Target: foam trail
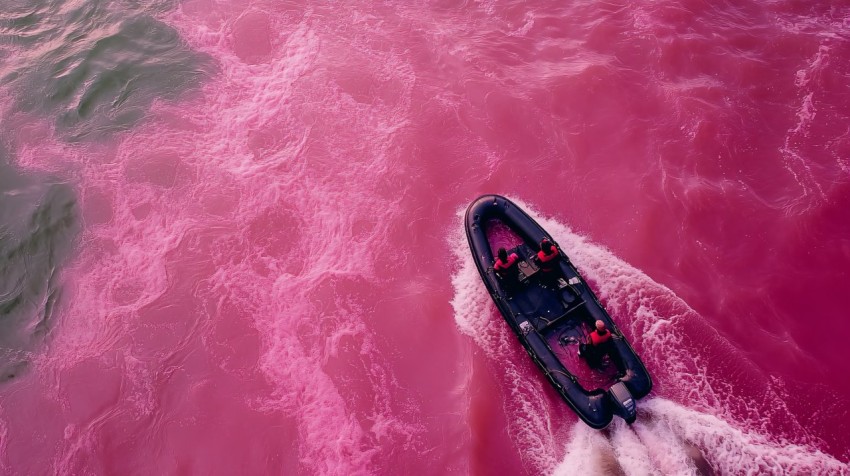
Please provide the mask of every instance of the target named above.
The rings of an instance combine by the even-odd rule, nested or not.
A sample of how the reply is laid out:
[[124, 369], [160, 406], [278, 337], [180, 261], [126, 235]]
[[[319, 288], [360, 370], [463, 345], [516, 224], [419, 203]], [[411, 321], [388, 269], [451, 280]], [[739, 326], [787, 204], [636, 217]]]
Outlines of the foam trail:
[[452, 278], [455, 294], [451, 302], [456, 322], [461, 331], [472, 338], [492, 361], [497, 362], [505, 386], [506, 404], [510, 406], [509, 433], [516, 445], [525, 449], [521, 454], [524, 461], [535, 468], [551, 468], [557, 461], [553, 458], [557, 444], [548, 423], [552, 419], [540, 380], [529, 381], [524, 377], [529, 371], [529, 365], [522, 352], [509, 352], [518, 350], [512, 342], [515, 338], [503, 321], [493, 318], [495, 309], [472, 261], [469, 256], [462, 230], [451, 238], [451, 248], [460, 264]]
[[571, 440], [567, 445], [566, 455], [553, 473], [558, 476], [573, 474], [609, 474], [604, 464], [606, 456], [614, 455], [617, 470], [627, 475], [672, 474], [697, 474], [711, 471], [721, 474], [848, 474], [848, 466], [821, 452], [805, 446], [774, 441], [759, 433], [741, 429], [712, 415], [696, 411], [662, 398], [653, 398], [640, 402], [645, 416], [630, 427], [619, 421], [610, 429], [610, 438], [583, 425], [576, 425]]
[[[701, 452], [712, 468], [725, 472], [796, 471], [846, 471], [844, 464], [815, 449], [819, 442], [785, 411], [782, 390], [707, 324], [698, 314], [667, 288], [554, 219], [542, 216], [526, 203], [512, 198], [557, 240], [594, 289], [647, 366], [655, 383], [653, 394], [665, 397], [639, 401], [639, 420], [630, 428], [618, 420], [609, 428], [610, 438], [577, 422], [568, 443], [552, 432], [554, 407], [564, 403], [544, 398], [541, 386], [547, 383], [531, 365], [491, 302], [469, 254], [462, 226], [462, 211], [450, 242], [458, 262], [453, 281], [455, 293], [452, 303], [458, 328], [472, 339], [501, 370], [511, 434], [523, 456], [539, 473], [574, 474], [600, 467], [603, 473], [620, 472], [627, 474], [676, 474], [697, 472], [707, 464], [696, 453]], [[734, 441], [737, 448], [727, 448]]]

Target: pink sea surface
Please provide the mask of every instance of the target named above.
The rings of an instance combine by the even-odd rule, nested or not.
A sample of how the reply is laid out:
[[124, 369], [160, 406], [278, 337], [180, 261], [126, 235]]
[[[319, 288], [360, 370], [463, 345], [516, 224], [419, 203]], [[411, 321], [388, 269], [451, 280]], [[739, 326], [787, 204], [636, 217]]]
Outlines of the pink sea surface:
[[[62, 176], [78, 193], [83, 224], [74, 255], [62, 271], [65, 288], [55, 327], [27, 373], [0, 388], [0, 469], [7, 474], [593, 474], [689, 474], [849, 474], [850, 372], [846, 340], [850, 302], [850, 9], [846, 2], [707, 2], [691, 0], [620, 2], [491, 1], [329, 2], [184, 0], [163, 17], [193, 50], [211, 56], [218, 69], [202, 86], [176, 100], [158, 100], [131, 130], [93, 142], [69, 143], [58, 138], [47, 118], [2, 107], [4, 123], [17, 125], [9, 146], [19, 169]], [[583, 426], [535, 368], [493, 306], [469, 256], [460, 216], [468, 203], [482, 193], [500, 193], [520, 203], [552, 234], [589, 281], [644, 361], [656, 384], [631, 427], [618, 420], [602, 433]]]

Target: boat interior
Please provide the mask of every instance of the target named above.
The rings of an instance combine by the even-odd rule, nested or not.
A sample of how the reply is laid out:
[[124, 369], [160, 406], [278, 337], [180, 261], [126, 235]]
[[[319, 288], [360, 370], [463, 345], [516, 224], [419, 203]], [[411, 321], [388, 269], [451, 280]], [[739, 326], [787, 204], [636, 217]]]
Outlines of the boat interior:
[[582, 358], [580, 351], [589, 340], [589, 333], [593, 331], [595, 319], [588, 309], [588, 304], [583, 297], [580, 287], [586, 285], [576, 276], [564, 276], [561, 272], [544, 273], [535, 262], [536, 251], [527, 244], [523, 243], [510, 249], [508, 253], [516, 253], [519, 258], [516, 273], [499, 279], [510, 307], [518, 319], [523, 318], [529, 321], [569, 372], [577, 378], [581, 386], [588, 390], [598, 389], [607, 390], [624, 370], [622, 364], [615, 353], [604, 353], [592, 368], [588, 359]]

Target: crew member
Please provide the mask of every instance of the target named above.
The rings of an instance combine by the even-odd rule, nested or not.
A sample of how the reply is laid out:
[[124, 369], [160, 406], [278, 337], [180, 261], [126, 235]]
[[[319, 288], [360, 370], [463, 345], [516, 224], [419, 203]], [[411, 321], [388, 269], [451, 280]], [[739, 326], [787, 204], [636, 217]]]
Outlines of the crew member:
[[513, 274], [516, 274], [517, 264], [519, 260], [517, 253], [512, 253], [509, 257], [504, 247], [498, 249], [498, 256], [494, 264], [494, 269], [496, 273], [501, 279]]
[[592, 343], [594, 347], [604, 347], [604, 344], [608, 343], [611, 338], [611, 332], [607, 330], [607, 329], [603, 321], [597, 320], [595, 323], [596, 330], [590, 333], [591, 344]]
[[612, 335], [605, 325], [603, 321], [597, 320], [595, 324], [596, 329], [589, 334], [589, 343], [580, 346], [580, 356], [584, 357], [588, 364], [592, 368], [598, 368], [602, 366], [602, 361], [605, 355], [611, 355], [612, 345], [611, 339]]
[[544, 238], [540, 244], [540, 250], [537, 254], [537, 258], [540, 265], [540, 269], [545, 273], [552, 273], [558, 269], [558, 265], [559, 251], [548, 238]]

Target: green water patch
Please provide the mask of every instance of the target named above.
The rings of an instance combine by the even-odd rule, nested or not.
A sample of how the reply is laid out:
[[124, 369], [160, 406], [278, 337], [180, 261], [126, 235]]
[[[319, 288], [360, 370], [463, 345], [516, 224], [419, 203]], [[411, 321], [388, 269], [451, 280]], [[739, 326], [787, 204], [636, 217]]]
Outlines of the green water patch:
[[14, 106], [20, 110], [51, 117], [61, 138], [70, 141], [97, 139], [130, 128], [144, 117], [154, 99], [174, 100], [197, 86], [214, 71], [213, 62], [207, 57], [192, 51], [179, 36], [178, 32], [158, 19], [158, 15], [174, 7], [172, 1], [135, 2], [129, 1], [87, 0], [83, 2], [68, 0], [35, 1], [13, 0], [0, 13], [0, 81], [14, 92]]
[[[175, 0], [4, 0], [0, 13], [0, 100], [4, 101], [5, 117], [0, 117], [0, 145], [17, 132], [12, 119], [19, 111], [52, 122], [59, 140], [71, 142], [107, 140], [141, 122], [155, 100], [175, 100], [196, 88], [215, 71], [212, 59], [192, 51], [175, 30], [158, 19], [177, 5]], [[15, 378], [22, 372], [55, 326], [57, 304], [61, 302], [62, 264], [69, 260], [81, 225], [73, 184], [40, 173], [23, 173], [12, 166], [15, 151], [0, 147], [0, 382]]]
[[78, 210], [72, 187], [47, 177], [23, 176], [7, 165], [6, 153], [0, 150], [0, 382], [15, 378], [26, 366], [33, 352], [37, 351], [52, 327], [55, 307], [59, 299], [61, 287], [58, 270], [69, 255], [79, 228]]

